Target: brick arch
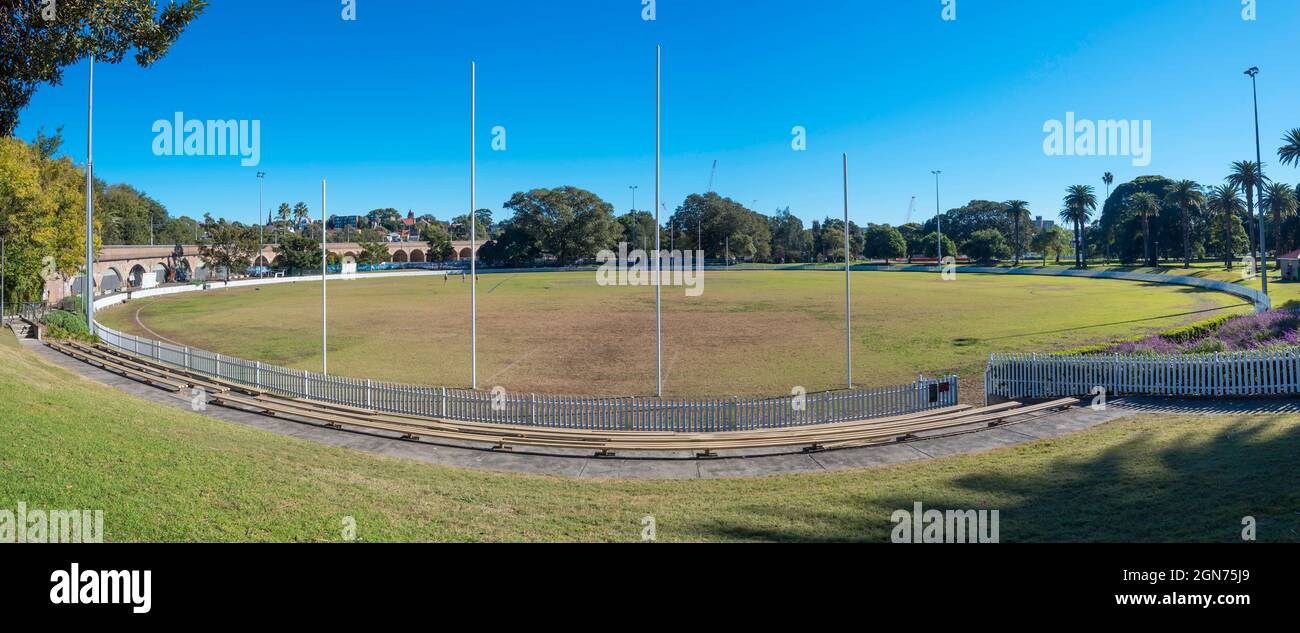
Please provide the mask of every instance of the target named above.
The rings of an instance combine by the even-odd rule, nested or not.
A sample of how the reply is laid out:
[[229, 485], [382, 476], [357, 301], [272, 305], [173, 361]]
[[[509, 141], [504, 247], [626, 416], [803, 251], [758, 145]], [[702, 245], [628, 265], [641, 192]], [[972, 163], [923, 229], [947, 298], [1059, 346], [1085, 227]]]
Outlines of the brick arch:
[[138, 288], [142, 286], [145, 275], [152, 273], [142, 265], [137, 263], [128, 271], [128, 285], [133, 288]]
[[398, 249], [392, 253], [391, 261], [395, 263], [407, 263], [409, 260], [408, 254], [404, 250]]
[[410, 263], [425, 263], [427, 260], [426, 251], [419, 249], [413, 249], [410, 254]]
[[95, 282], [95, 287], [101, 292], [113, 292], [123, 287], [125, 282], [125, 278], [119, 269], [114, 266], [110, 266]]
[[457, 260], [465, 260], [471, 257], [471, 249], [467, 247], [460, 250], [457, 254]]

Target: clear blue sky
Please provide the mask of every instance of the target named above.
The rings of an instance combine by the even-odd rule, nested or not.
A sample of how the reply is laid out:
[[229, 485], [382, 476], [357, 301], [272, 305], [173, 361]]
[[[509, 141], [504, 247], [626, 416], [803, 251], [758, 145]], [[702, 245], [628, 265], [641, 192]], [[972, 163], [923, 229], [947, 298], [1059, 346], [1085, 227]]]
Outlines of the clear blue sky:
[[[267, 171], [266, 205], [303, 200], [318, 213], [320, 178], [329, 179], [332, 215], [389, 207], [448, 218], [468, 209], [468, 72], [471, 59], [479, 66], [479, 206], [497, 210], [514, 191], [567, 184], [591, 189], [625, 212], [632, 204], [628, 185], [639, 185], [637, 207], [653, 206], [654, 46], [664, 45], [664, 200], [670, 210], [707, 185], [712, 160], [719, 160], [715, 190], [766, 213], [787, 205], [805, 220], [841, 213], [840, 152], [851, 154], [851, 217], [858, 222], [903, 223], [912, 195], [921, 220], [935, 211], [933, 169], [944, 170], [941, 197], [945, 209], [972, 199], [1026, 199], [1035, 213], [1056, 218], [1066, 185], [1099, 183], [1107, 169], [1121, 182], [1149, 172], [1218, 183], [1232, 161], [1254, 157], [1249, 80], [1241, 71], [1259, 65], [1265, 163], [1272, 167], [1283, 130], [1300, 125], [1300, 1], [1258, 0], [1258, 21], [1243, 21], [1239, 0], [958, 0], [957, 21], [943, 22], [941, 0], [659, 0], [657, 22], [642, 21], [640, 0], [357, 0], [357, 21], [343, 22], [339, 0], [215, 0], [163, 61], [144, 71], [129, 63], [96, 67], [96, 174], [110, 182], [128, 182], [163, 202], [174, 215], [204, 213], [252, 222], [257, 216], [257, 170]], [[260, 119], [261, 165], [241, 168], [238, 158], [154, 156], [151, 125], [180, 111], [197, 119]], [[1138, 169], [1128, 157], [1050, 157], [1043, 154], [1044, 121], [1063, 118], [1068, 110], [1082, 118], [1152, 120], [1152, 164]], [[65, 127], [66, 151], [80, 162], [85, 156], [86, 64], [68, 69], [64, 86], [42, 88], [22, 116], [18, 134], [30, 140], [38, 127]], [[490, 128], [507, 127], [508, 152], [490, 152]], [[792, 127], [808, 130], [808, 152], [791, 151]], [[1300, 181], [1300, 169], [1284, 168], [1269, 175]]]

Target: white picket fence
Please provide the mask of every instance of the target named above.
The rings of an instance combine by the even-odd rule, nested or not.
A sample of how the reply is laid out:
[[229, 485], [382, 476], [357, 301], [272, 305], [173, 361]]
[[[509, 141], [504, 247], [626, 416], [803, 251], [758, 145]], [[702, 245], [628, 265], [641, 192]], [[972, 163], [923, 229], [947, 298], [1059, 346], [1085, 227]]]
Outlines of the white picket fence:
[[1092, 395], [1099, 386], [1110, 395], [1136, 395], [1198, 397], [1262, 397], [1300, 394], [1300, 348], [1281, 348], [1265, 350], [1195, 355], [1091, 355], [991, 354], [985, 377], [987, 397], [1003, 399], [1034, 399]]
[[290, 369], [125, 334], [96, 323], [96, 335], [108, 345], [180, 368], [255, 387], [273, 393], [381, 411], [447, 419], [528, 426], [606, 430], [708, 432], [790, 427], [870, 419], [957, 405], [958, 389], [956, 376], [932, 379], [922, 378], [909, 385], [821, 392], [773, 398], [704, 398], [672, 400], [647, 397], [598, 398], [565, 397], [525, 393], [497, 393], [445, 387], [400, 384]]

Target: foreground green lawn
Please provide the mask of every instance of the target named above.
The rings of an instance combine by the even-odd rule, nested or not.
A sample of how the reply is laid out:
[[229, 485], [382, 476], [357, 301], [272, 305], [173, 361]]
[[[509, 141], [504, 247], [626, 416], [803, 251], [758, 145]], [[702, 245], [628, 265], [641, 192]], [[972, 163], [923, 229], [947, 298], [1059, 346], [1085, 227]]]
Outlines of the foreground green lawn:
[[103, 509], [108, 541], [339, 541], [344, 517], [355, 517], [359, 540], [474, 541], [639, 541], [642, 516], [655, 516], [659, 541], [772, 540], [854, 540], [888, 542], [891, 513], [920, 501], [932, 509], [999, 509], [1002, 541], [1235, 541], [1244, 515], [1257, 517], [1260, 540], [1300, 541], [1300, 472], [1294, 465], [1300, 450], [1300, 417], [1144, 418], [1121, 421], [1059, 440], [1034, 443], [975, 456], [852, 472], [742, 480], [670, 482], [591, 481], [467, 471], [381, 457], [292, 439], [149, 403], [82, 379], [17, 349], [10, 333], [0, 334], [0, 508], [89, 509]]
[[[909, 383], [918, 375], [959, 374], [964, 399], [973, 402], [982, 398], [983, 371], [990, 351], [1056, 351], [1152, 333], [1228, 313], [1250, 312], [1240, 299], [1212, 291], [1112, 280], [965, 274], [946, 282], [937, 274], [860, 272], [853, 274], [853, 334], [856, 383], [875, 386]], [[843, 273], [814, 271], [708, 271], [701, 297], [687, 297], [681, 287], [663, 289], [665, 391], [669, 397], [779, 396], [800, 385], [809, 391], [840, 388], [844, 381]], [[479, 385], [517, 392], [616, 396], [654, 393], [654, 288], [598, 286], [593, 272], [484, 275], [480, 278], [478, 320]], [[332, 282], [329, 292], [329, 364], [331, 372], [359, 378], [455, 386], [469, 384], [469, 284], [429, 277]], [[100, 321], [121, 331], [298, 369], [320, 370], [321, 291], [319, 282], [186, 294], [136, 301], [100, 312]]]

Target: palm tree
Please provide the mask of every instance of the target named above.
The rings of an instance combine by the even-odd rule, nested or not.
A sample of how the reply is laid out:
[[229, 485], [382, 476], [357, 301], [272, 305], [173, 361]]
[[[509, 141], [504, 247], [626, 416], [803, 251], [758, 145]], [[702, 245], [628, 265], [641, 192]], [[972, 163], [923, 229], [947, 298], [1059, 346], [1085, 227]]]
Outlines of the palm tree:
[[1232, 271], [1234, 258], [1232, 220], [1240, 214], [1244, 207], [1237, 188], [1229, 184], [1215, 186], [1211, 189], [1206, 199], [1207, 206], [1211, 212], [1219, 215], [1223, 222], [1223, 241], [1225, 268]]
[[1015, 250], [1014, 257], [1014, 266], [1019, 267], [1024, 248], [1022, 237], [1022, 225], [1030, 218], [1030, 213], [1027, 202], [1022, 200], [1012, 200], [1005, 203], [1007, 207], [1006, 212], [1012, 224], [1014, 241], [1013, 246]]
[[1190, 207], [1202, 207], [1205, 201], [1202, 187], [1197, 183], [1190, 180], [1181, 180], [1170, 184], [1166, 188], [1166, 199], [1169, 203], [1177, 205], [1181, 212], [1184, 258], [1184, 268], [1190, 268], [1191, 242], [1191, 234]]
[[1106, 185], [1107, 189], [1106, 198], [1109, 199], [1110, 193], [1110, 188], [1114, 181], [1114, 175], [1110, 172], [1104, 172], [1102, 179], [1103, 183]]
[[1246, 197], [1247, 219], [1245, 226], [1252, 245], [1252, 253], [1257, 250], [1256, 232], [1251, 230], [1251, 222], [1255, 221], [1255, 191], [1264, 181], [1261, 166], [1253, 161], [1246, 160], [1234, 162], [1231, 167], [1231, 172], [1226, 181], [1242, 189]]
[[1086, 185], [1073, 185], [1067, 189], [1067, 194], [1064, 199], [1065, 209], [1062, 213], [1061, 218], [1073, 223], [1075, 232], [1076, 264], [1077, 268], [1086, 268], [1086, 238], [1083, 232], [1097, 207], [1097, 201], [1093, 187]]
[[1154, 195], [1148, 192], [1139, 192], [1127, 198], [1127, 205], [1129, 212], [1142, 218], [1144, 239], [1144, 251], [1148, 266], [1155, 267], [1157, 263], [1155, 255], [1151, 250], [1150, 218], [1158, 215], [1161, 209], [1159, 199]]
[[1278, 150], [1278, 154], [1281, 164], [1290, 166], [1294, 163], [1300, 163], [1300, 128], [1296, 128], [1289, 131], [1283, 138], [1284, 145]]
[[303, 201], [295, 204], [292, 211], [294, 224], [296, 227], [301, 226], [309, 220], [310, 214], [308, 207]]
[[1271, 212], [1273, 221], [1273, 237], [1274, 247], [1279, 256], [1284, 252], [1283, 245], [1281, 241], [1283, 221], [1296, 214], [1297, 206], [1297, 200], [1295, 192], [1290, 185], [1279, 182], [1273, 182], [1264, 191], [1264, 198], [1260, 203]]

